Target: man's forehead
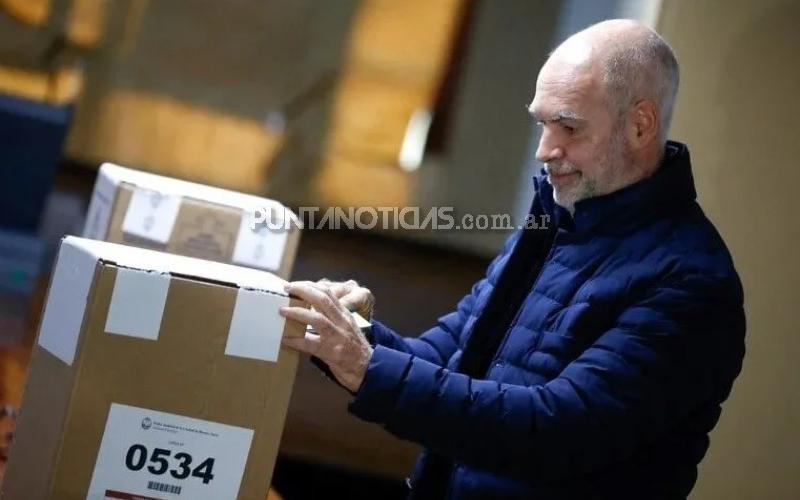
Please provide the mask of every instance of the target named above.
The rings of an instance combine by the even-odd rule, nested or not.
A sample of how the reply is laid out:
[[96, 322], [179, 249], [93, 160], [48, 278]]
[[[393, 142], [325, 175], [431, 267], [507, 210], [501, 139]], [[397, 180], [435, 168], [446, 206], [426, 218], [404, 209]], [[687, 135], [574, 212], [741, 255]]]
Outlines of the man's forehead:
[[538, 85], [533, 99], [528, 107], [528, 111], [535, 119], [543, 121], [551, 121], [559, 119], [583, 119], [582, 113], [589, 104], [589, 95], [590, 89], [576, 81], [571, 86], [568, 81], [558, 85]]
[[599, 81], [600, 75], [598, 65], [585, 63], [581, 64], [572, 64], [554, 56], [544, 64], [539, 73], [536, 83], [537, 91], [546, 89], [554, 92], [565, 93], [578, 93], [585, 92], [596, 86]]
[[587, 106], [593, 106], [594, 98], [599, 93], [599, 82], [592, 70], [586, 66], [577, 67], [570, 65], [552, 65], [548, 62], [542, 70], [537, 81], [534, 98], [528, 107], [529, 113], [537, 119], [550, 120], [561, 118], [579, 117]]
[[574, 36], [557, 47], [544, 63], [537, 77], [537, 87], [563, 87], [563, 91], [577, 91], [584, 90], [583, 87], [590, 87], [595, 84], [600, 73], [599, 55], [590, 41], [581, 36]]

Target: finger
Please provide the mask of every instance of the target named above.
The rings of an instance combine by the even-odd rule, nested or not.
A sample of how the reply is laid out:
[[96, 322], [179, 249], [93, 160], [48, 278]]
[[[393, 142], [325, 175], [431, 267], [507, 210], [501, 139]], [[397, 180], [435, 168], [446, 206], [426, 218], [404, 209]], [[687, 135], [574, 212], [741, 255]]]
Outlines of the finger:
[[311, 282], [311, 286], [322, 292], [327, 294], [327, 293], [331, 292], [332, 288], [332, 286], [336, 284], [332, 282], [321, 282], [317, 281], [319, 282]]
[[333, 292], [330, 286], [314, 283], [313, 286], [322, 293], [321, 299], [322, 303], [319, 306], [320, 310], [335, 324], [342, 326], [348, 321], [347, 309], [342, 305], [338, 297]]
[[323, 288], [314, 283], [305, 281], [307, 282], [294, 282], [286, 285], [285, 289], [288, 293], [296, 295], [310, 304], [315, 309], [319, 311], [337, 325], [344, 326], [348, 321], [345, 315], [345, 310], [336, 297], [334, 297], [328, 288]]
[[361, 287], [339, 300], [343, 306], [349, 310], [358, 312], [365, 317], [370, 317], [375, 301], [374, 297], [368, 289]]
[[286, 283], [285, 288], [292, 287], [302, 287], [307, 286], [316, 287], [317, 283], [307, 280], [298, 280], [300, 281], [295, 281]]
[[340, 298], [340, 302], [346, 309], [351, 310], [359, 310], [365, 307], [368, 301], [368, 297], [366, 293], [361, 289], [357, 289], [344, 296]]
[[332, 283], [329, 287], [331, 291], [336, 297], [340, 299], [350, 293], [354, 288], [348, 281], [344, 283]]
[[279, 313], [286, 318], [304, 324], [309, 325], [319, 334], [331, 335], [336, 333], [336, 329], [333, 323], [319, 311], [315, 311], [302, 307], [285, 306], [280, 308]]
[[344, 282], [332, 283], [330, 287], [336, 296], [340, 298], [353, 292], [358, 290], [360, 286], [356, 281], [351, 279]]
[[[328, 288], [326, 285], [308, 281], [298, 281], [294, 282], [290, 282], [284, 286], [284, 290], [291, 295], [295, 295], [298, 297], [314, 306], [323, 299]], [[317, 309], [321, 309], [320, 307], [316, 307]]]
[[321, 348], [321, 340], [319, 336], [311, 333], [306, 332], [305, 337], [297, 338], [289, 338], [287, 337], [282, 339], [282, 344], [286, 346], [304, 353], [312, 355], [317, 355]]

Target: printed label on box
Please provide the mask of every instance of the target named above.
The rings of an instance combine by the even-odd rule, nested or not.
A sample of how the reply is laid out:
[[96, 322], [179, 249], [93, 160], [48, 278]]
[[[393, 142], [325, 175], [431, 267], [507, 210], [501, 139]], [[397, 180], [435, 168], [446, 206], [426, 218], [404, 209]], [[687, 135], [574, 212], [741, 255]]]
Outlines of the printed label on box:
[[153, 500], [172, 499], [200, 499], [233, 500], [237, 498], [253, 435], [253, 430], [173, 414], [113, 403], [110, 410], [86, 500], [124, 499], [128, 498]]
[[199, 209], [195, 206], [184, 204], [181, 210], [194, 209], [194, 217], [186, 217], [181, 213], [181, 222], [176, 229], [168, 248], [169, 252], [210, 260], [225, 262], [229, 261], [233, 252], [233, 246], [238, 228], [230, 214], [222, 212], [215, 212], [207, 208]]
[[181, 196], [169, 195], [147, 189], [137, 188], [132, 195], [122, 226], [123, 233], [136, 236], [165, 245], [168, 243], [181, 205]]
[[136, 495], [118, 491], [108, 490], [105, 495], [104, 500], [163, 500], [163, 499], [152, 497], [147, 497], [139, 495]]

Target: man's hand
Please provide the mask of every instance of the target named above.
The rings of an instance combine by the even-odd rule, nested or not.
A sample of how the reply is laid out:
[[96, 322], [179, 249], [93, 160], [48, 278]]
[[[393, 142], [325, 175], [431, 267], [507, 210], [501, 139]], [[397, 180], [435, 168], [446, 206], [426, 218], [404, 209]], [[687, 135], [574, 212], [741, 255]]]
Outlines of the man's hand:
[[358, 327], [349, 311], [342, 303], [328, 284], [305, 281], [286, 284], [285, 291], [304, 300], [312, 306], [313, 310], [300, 307], [281, 307], [280, 314], [285, 317], [312, 326], [316, 333], [305, 332], [305, 338], [283, 338], [283, 344], [319, 358], [326, 363], [337, 380], [350, 391], [356, 392], [363, 381], [373, 350], [368, 341]]
[[342, 305], [347, 309], [358, 313], [367, 320], [371, 319], [375, 303], [374, 296], [370, 290], [361, 286], [354, 280], [349, 280], [345, 282], [332, 282], [326, 279], [322, 279], [316, 284], [329, 288], [335, 297], [339, 299]]

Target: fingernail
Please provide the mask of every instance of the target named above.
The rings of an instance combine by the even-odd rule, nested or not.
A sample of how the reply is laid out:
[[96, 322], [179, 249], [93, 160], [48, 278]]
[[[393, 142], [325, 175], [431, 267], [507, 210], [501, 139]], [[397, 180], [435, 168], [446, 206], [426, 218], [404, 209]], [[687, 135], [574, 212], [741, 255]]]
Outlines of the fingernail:
[[287, 309], [285, 306], [281, 306], [279, 309], [279, 313], [281, 316], [285, 316], [287, 311]]

